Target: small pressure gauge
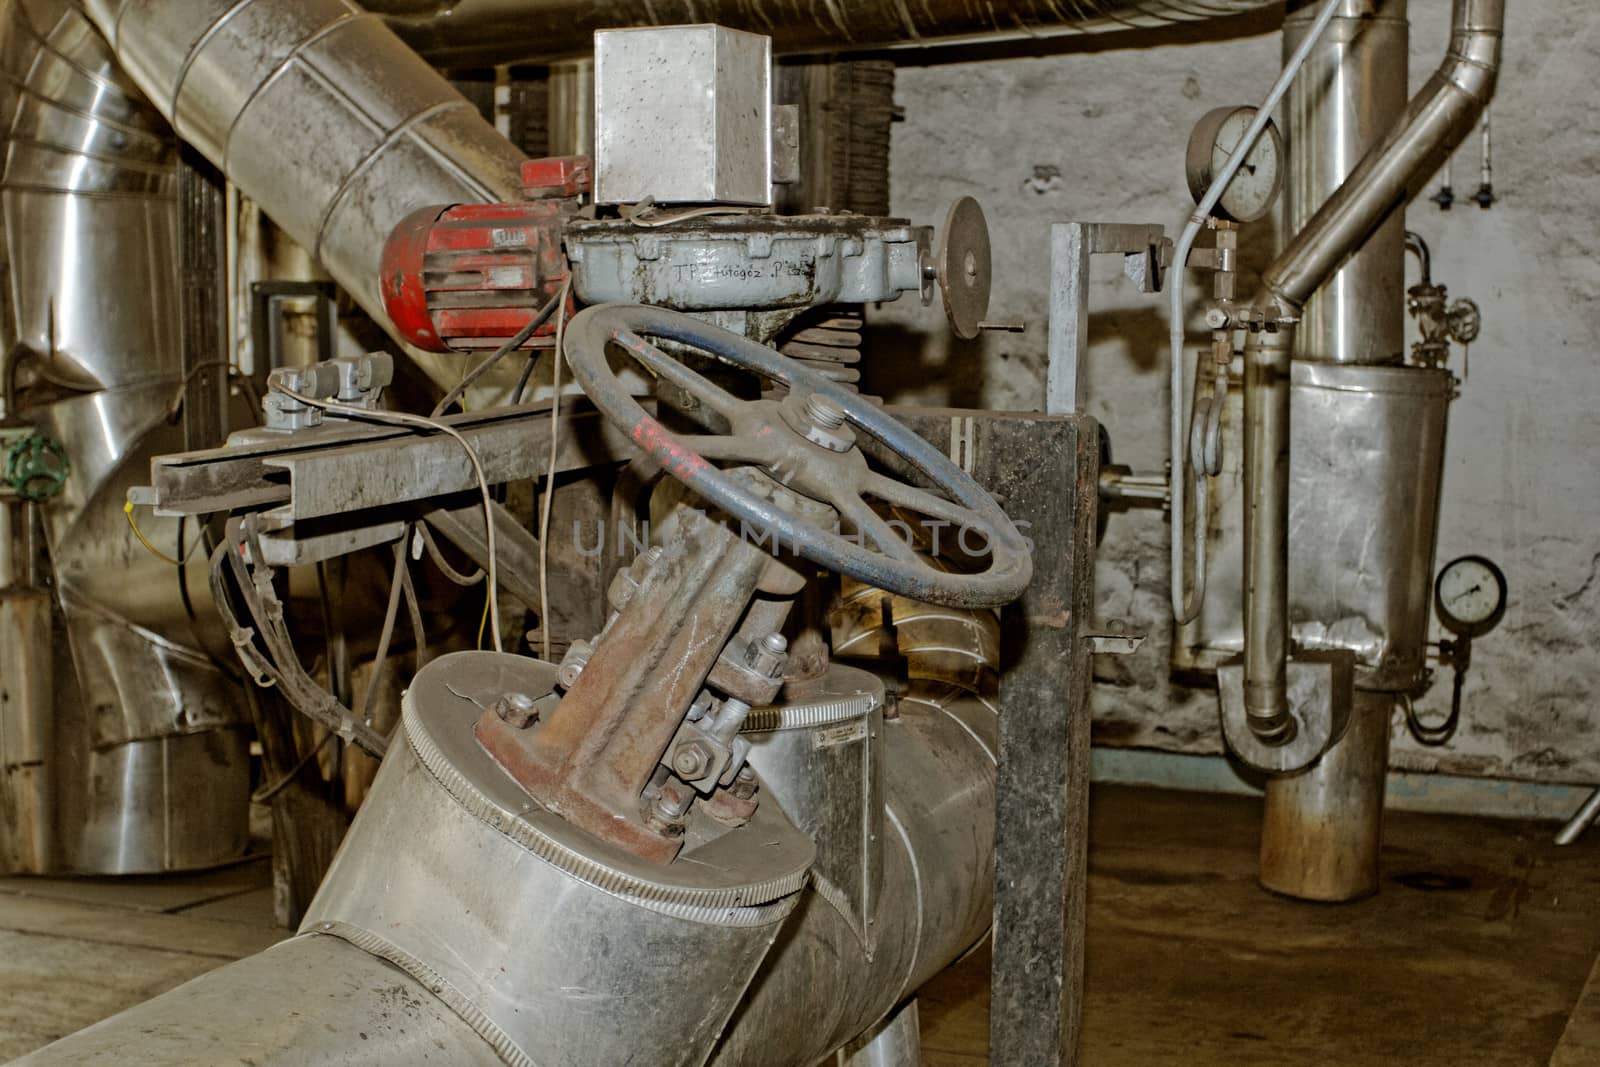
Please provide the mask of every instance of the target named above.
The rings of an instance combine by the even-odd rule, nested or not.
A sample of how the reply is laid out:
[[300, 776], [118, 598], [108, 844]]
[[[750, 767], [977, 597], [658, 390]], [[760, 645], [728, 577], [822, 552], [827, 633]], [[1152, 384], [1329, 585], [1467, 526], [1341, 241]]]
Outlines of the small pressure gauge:
[[1498, 623], [1505, 611], [1508, 593], [1507, 580], [1498, 566], [1482, 556], [1468, 555], [1450, 562], [1440, 572], [1435, 585], [1435, 604], [1441, 623], [1452, 632], [1463, 637], [1473, 637], [1485, 633]]
[[[1274, 123], [1269, 121], [1213, 210], [1214, 215], [1240, 223], [1257, 221], [1268, 213], [1282, 188], [1284, 151], [1281, 137]], [[1199, 202], [1238, 145], [1257, 114], [1257, 109], [1249, 106], [1230, 106], [1212, 110], [1202, 117], [1190, 137], [1186, 159], [1186, 174], [1192, 196]]]

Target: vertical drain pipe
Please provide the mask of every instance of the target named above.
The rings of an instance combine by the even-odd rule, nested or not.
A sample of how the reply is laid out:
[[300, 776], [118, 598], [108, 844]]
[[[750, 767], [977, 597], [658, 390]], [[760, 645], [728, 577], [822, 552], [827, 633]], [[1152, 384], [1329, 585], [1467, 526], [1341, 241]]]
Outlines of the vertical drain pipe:
[[[1403, 200], [1474, 124], [1495, 88], [1505, 0], [1454, 0], [1451, 45], [1437, 73], [1397, 116], [1405, 84], [1406, 44], [1404, 0], [1351, 0], [1288, 104], [1291, 228], [1324, 195], [1326, 199], [1262, 276], [1265, 296], [1300, 319], [1298, 357], [1344, 364], [1399, 363], [1403, 341]], [[1270, 780], [1267, 789], [1259, 876], [1264, 887], [1287, 895], [1326, 902], [1354, 899], [1376, 891], [1392, 694], [1358, 691], [1346, 731], [1311, 769]], [[1247, 557], [1277, 561], [1272, 543], [1247, 532]], [[1304, 30], [1304, 16], [1292, 12], [1284, 30], [1287, 49]], [[1270, 578], [1247, 591], [1247, 600], [1276, 590]], [[1404, 492], [1403, 485], [1380, 485], [1375, 492]], [[1266, 643], [1259, 658], [1276, 653], [1276, 644]]]
[[1290, 413], [1291, 350], [1296, 336], [1293, 323], [1280, 323], [1274, 328], [1251, 331], [1245, 347], [1244, 402], [1244, 571], [1245, 589], [1243, 618], [1245, 637], [1244, 702], [1247, 721], [1252, 731], [1266, 744], [1281, 745], [1293, 740], [1297, 727], [1288, 710], [1287, 665], [1289, 650], [1288, 592]]

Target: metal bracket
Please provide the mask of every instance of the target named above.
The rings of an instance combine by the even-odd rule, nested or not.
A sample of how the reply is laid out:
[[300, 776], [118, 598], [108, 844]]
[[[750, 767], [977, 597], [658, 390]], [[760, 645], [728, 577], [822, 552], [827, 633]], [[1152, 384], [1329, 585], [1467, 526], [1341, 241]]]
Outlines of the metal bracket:
[[1289, 742], [1275, 746], [1264, 742], [1252, 731], [1245, 708], [1243, 657], [1237, 657], [1217, 667], [1219, 705], [1223, 735], [1230, 750], [1247, 765], [1271, 774], [1289, 774], [1305, 769], [1322, 756], [1343, 735], [1353, 703], [1354, 654], [1344, 649], [1299, 653], [1287, 663], [1288, 698], [1296, 729]]
[[1161, 225], [1149, 224], [1063, 222], [1051, 225], [1051, 288], [1047, 365], [1046, 414], [1078, 414], [1082, 406], [1080, 366], [1087, 348], [1089, 259], [1093, 254], [1122, 254], [1124, 274], [1146, 293], [1160, 292], [1165, 269], [1170, 265], [1173, 245]]
[[336, 288], [333, 282], [271, 280], [254, 282], [250, 287], [251, 308], [250, 317], [253, 364], [252, 375], [259, 389], [265, 392], [268, 373], [284, 364], [282, 352], [283, 327], [282, 306], [288, 300], [314, 298], [317, 321], [318, 361], [331, 360], [335, 354], [335, 333], [337, 321]]
[[1129, 655], [1137, 652], [1147, 638], [1146, 634], [1130, 633], [1113, 628], [1103, 632], [1091, 632], [1084, 635], [1089, 643], [1091, 654]]

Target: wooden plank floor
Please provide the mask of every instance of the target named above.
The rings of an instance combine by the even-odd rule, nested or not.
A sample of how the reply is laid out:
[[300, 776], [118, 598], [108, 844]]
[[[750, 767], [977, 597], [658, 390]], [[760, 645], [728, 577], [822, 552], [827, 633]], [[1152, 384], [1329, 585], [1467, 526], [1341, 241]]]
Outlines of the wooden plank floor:
[[[1089, 1067], [1165, 1064], [1250, 1066], [1259, 1065], [1543, 1065], [1549, 1062], [1600, 949], [1600, 832], [1565, 850], [1552, 846], [1553, 825], [1396, 813], [1387, 816], [1382, 889], [1377, 897], [1351, 905], [1316, 905], [1275, 898], [1254, 884], [1260, 802], [1255, 799], [1098, 786], [1092, 803], [1087, 995], [1083, 1063]], [[921, 1007], [927, 1067], [968, 1067], [985, 1062], [988, 955], [981, 951], [937, 979], [924, 991]]]
[[[1253, 883], [1259, 802], [1245, 798], [1098, 786], [1092, 812], [1088, 999], [1083, 1063], [1089, 1067], [1165, 1065], [1545, 1065], [1560, 1042], [1579, 1053], [1561, 1060], [1562, 1067], [1593, 1063], [1600, 1039], [1580, 1011], [1567, 1026], [1600, 948], [1600, 831], [1568, 850], [1550, 845], [1552, 826], [1396, 813], [1388, 817], [1383, 891], [1371, 900], [1344, 906], [1310, 905], [1271, 897]], [[127, 881], [0, 879], [0, 1061], [15, 1056], [274, 941], [267, 865], [256, 862], [201, 876]], [[927, 987], [921, 1003], [927, 1067], [973, 1067], [986, 1062], [988, 954], [981, 950]], [[1590, 1022], [1600, 1018], [1600, 988], [1591, 989]]]
[[264, 949], [287, 934], [273, 924], [270, 863], [264, 858], [197, 875], [111, 879], [0, 878], [0, 1062], [6, 1061], [167, 990], [220, 965]]

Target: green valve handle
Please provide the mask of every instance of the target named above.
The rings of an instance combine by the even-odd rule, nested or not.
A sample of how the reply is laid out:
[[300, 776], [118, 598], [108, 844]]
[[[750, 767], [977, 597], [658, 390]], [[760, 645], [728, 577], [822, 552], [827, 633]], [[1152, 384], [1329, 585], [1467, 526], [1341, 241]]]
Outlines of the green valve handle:
[[60, 443], [35, 431], [15, 440], [5, 452], [4, 480], [21, 498], [32, 501], [46, 500], [60, 493], [70, 472], [70, 464], [65, 451]]

